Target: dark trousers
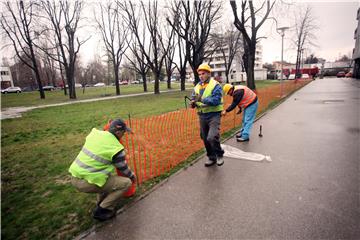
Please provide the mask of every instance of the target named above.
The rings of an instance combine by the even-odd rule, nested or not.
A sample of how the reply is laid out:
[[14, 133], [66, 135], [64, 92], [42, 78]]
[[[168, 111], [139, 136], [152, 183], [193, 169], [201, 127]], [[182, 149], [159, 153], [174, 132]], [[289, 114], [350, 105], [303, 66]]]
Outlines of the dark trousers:
[[207, 153], [208, 158], [211, 160], [215, 161], [223, 156], [224, 152], [221, 147], [220, 142], [220, 128], [221, 114], [219, 111], [219, 114], [216, 114], [210, 117], [206, 117], [206, 118], [202, 116], [199, 117], [200, 121], [200, 135], [202, 140], [203, 140]]

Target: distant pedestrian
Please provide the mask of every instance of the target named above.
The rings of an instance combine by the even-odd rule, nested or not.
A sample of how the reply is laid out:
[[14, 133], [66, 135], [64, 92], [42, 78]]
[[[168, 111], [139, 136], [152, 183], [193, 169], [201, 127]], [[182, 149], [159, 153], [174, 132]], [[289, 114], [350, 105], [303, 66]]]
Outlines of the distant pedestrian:
[[[124, 121], [119, 119], [110, 122], [109, 131], [104, 131], [93, 128], [87, 137], [82, 149], [68, 170], [72, 176], [72, 183], [79, 191], [89, 193], [98, 193], [98, 199], [97, 205], [93, 212], [93, 217], [98, 220], [102, 221], [107, 220], [115, 216], [116, 211], [115, 207], [126, 191], [130, 188], [131, 184], [136, 182], [136, 177], [133, 172], [129, 169], [125, 159], [125, 151], [123, 146], [119, 141], [126, 132], [131, 132], [131, 129], [127, 127]], [[123, 176], [119, 176], [115, 175], [115, 167], [119, 170]]]
[[244, 142], [250, 140], [250, 133], [253, 123], [255, 119], [258, 106], [258, 99], [256, 94], [249, 88], [245, 86], [240, 85], [236, 86], [229, 84], [225, 84], [223, 87], [223, 91], [225, 95], [229, 95], [233, 97], [232, 103], [227, 109], [222, 111], [222, 115], [225, 116], [229, 112], [233, 110], [237, 105], [239, 108], [238, 114], [243, 111], [242, 127], [240, 131], [236, 136], [237, 142]]
[[220, 144], [220, 128], [221, 114], [223, 107], [222, 87], [217, 81], [211, 78], [211, 67], [207, 64], [202, 64], [198, 67], [197, 71], [199, 75], [200, 81], [194, 88], [191, 104], [192, 108], [197, 108], [200, 124], [200, 134], [206, 148], [208, 159], [205, 163], [206, 168], [217, 163], [218, 167], [224, 164], [223, 156], [224, 152]]

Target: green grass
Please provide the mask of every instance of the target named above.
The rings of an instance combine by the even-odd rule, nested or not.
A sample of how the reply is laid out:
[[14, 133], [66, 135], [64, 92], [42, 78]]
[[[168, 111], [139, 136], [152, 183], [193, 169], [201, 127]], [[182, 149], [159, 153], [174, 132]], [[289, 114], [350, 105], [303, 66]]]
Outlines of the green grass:
[[[91, 217], [91, 211], [95, 204], [96, 197], [88, 194], [78, 192], [70, 184], [67, 170], [83, 145], [85, 137], [93, 127], [101, 128], [108, 119], [118, 117], [127, 118], [129, 112], [133, 118], [160, 114], [179, 109], [184, 107], [184, 95], [190, 95], [190, 91], [184, 92], [175, 92], [114, 99], [110, 100], [68, 105], [38, 109], [24, 113], [22, 118], [2, 120], [1, 129], [1, 158], [2, 202], [1, 206], [2, 226], [1, 235], [3, 239], [70, 239], [92, 226], [94, 222]], [[143, 184], [140, 189], [139, 194], [184, 166], [190, 161], [196, 158], [202, 151], [195, 153], [187, 161], [161, 176]], [[23, 101], [30, 101], [25, 94], [17, 97], [24, 97]], [[259, 83], [258, 88], [267, 85]]]
[[[57, 90], [53, 91], [46, 91], [45, 93], [46, 99], [40, 99], [39, 92], [35, 91], [31, 92], [25, 92], [18, 94], [1, 94], [1, 109], [12, 107], [17, 107], [24, 106], [22, 107], [36, 106], [48, 104], [53, 104], [65, 102], [71, 102], [76, 100], [70, 100], [68, 94], [66, 97], [63, 90]], [[116, 91], [115, 86], [107, 86], [105, 87], [95, 87], [85, 88], [84, 94], [82, 88], [76, 88], [77, 100], [83, 100], [87, 99], [96, 98], [102, 98], [112, 96], [116, 96]], [[124, 85], [120, 86], [120, 91], [121, 95], [125, 95], [137, 93], [143, 93], [143, 88], [141, 84], [136, 85]], [[256, 85], [258, 89], [274, 84], [277, 84], [277, 82], [266, 80], [262, 80], [260, 81], [256, 81]], [[160, 83], [160, 91], [168, 90], [166, 83]], [[180, 89], [180, 83], [172, 83], [172, 90]], [[152, 93], [154, 90], [154, 84], [149, 83], [148, 86], [148, 92]], [[191, 88], [192, 84], [187, 83], [185, 88]]]
[[[63, 90], [56, 90], [54, 91], [45, 91], [45, 99], [41, 99], [38, 91], [29, 92], [25, 92], [18, 94], [2, 94], [1, 99], [1, 108], [15, 107], [22, 106], [34, 106], [48, 104], [53, 104], [63, 102], [70, 102], [75, 100], [70, 100], [68, 94], [66, 97]], [[81, 100], [93, 98], [99, 98], [112, 96], [116, 96], [116, 90], [115, 86], [108, 86], [104, 87], [95, 87], [85, 88], [84, 93], [82, 88], [76, 88], [77, 100]], [[136, 85], [120, 85], [120, 95], [126, 95], [136, 93], [143, 93], [143, 87], [141, 83]], [[166, 83], [160, 83], [160, 91], [168, 90]], [[154, 84], [150, 83], [148, 85], [148, 92], [154, 92]], [[172, 83], [172, 89], [180, 89], [180, 83]], [[187, 83], [185, 87], [191, 87], [191, 84]]]

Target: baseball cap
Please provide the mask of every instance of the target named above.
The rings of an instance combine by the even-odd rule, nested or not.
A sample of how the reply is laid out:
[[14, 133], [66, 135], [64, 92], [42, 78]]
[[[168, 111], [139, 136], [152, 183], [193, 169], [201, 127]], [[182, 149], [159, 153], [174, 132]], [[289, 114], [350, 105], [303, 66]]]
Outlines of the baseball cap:
[[125, 131], [130, 133], [132, 132], [131, 128], [127, 127], [126, 123], [121, 119], [117, 119], [113, 120], [110, 124], [109, 131], [111, 132], [115, 132], [120, 130]]

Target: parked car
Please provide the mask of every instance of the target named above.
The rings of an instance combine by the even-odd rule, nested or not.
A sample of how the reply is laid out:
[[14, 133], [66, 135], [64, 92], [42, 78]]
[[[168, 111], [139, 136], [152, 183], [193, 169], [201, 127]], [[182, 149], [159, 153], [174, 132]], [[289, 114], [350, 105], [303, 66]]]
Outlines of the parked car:
[[273, 79], [273, 80], [277, 79], [277, 75], [275, 71], [273, 70], [274, 71], [269, 71], [267, 74], [267, 79]]
[[310, 78], [309, 74], [302, 74], [301, 77], [303, 79], [310, 79]]
[[336, 76], [339, 78], [341, 77], [345, 77], [345, 72], [343, 71], [339, 71], [341, 72], [338, 72]]
[[290, 74], [288, 78], [288, 80], [294, 80], [295, 78], [295, 74]]
[[349, 72], [345, 74], [345, 77], [350, 78], [352, 77], [352, 72]]
[[9, 87], [5, 89], [2, 89], [1, 92], [2, 94], [13, 93], [21, 93], [22, 91], [20, 87]]
[[93, 86], [96, 87], [101, 87], [105, 86], [105, 83], [99, 82], [101, 83], [97, 83]]
[[128, 81], [124, 80], [125, 81], [119, 81], [119, 85], [128, 85]]
[[54, 91], [55, 89], [55, 87], [50, 85], [46, 86], [43, 86], [43, 90], [46, 91]]
[[135, 84], [139, 84], [141, 82], [137, 80], [135, 80], [130, 83]]

